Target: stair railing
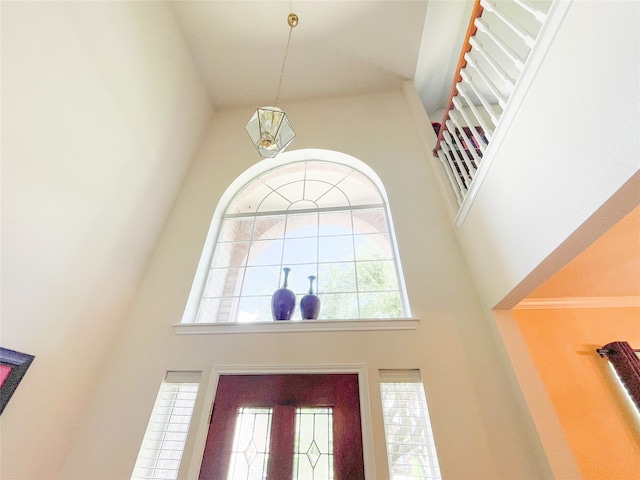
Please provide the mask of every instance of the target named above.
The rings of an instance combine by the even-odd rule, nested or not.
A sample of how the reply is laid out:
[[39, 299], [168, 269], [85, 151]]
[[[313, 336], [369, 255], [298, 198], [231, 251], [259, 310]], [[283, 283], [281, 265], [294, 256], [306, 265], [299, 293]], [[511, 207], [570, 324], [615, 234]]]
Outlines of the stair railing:
[[537, 39], [548, 16], [549, 8], [543, 10], [541, 3], [522, 0], [476, 0], [459, 59], [449, 99], [438, 133], [437, 142], [433, 152], [443, 164], [459, 205], [463, 203], [485, 155], [489, 144], [507, 107]]

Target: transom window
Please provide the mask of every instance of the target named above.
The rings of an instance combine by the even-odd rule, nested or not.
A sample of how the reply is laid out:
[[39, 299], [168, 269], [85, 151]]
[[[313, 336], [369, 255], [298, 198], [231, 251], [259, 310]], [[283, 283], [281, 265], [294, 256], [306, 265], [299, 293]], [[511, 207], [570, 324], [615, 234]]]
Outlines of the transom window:
[[[314, 291], [321, 299], [320, 319], [397, 318], [407, 314], [395, 246], [384, 195], [372, 180], [357, 169], [338, 163], [315, 160], [287, 164], [259, 175], [241, 189], [230, 202], [223, 216], [195, 321], [207, 323], [220, 322], [261, 322], [272, 321], [270, 302], [272, 293], [283, 284], [283, 267], [289, 267], [288, 287], [296, 293], [298, 303], [310, 288], [309, 276], [315, 276]], [[293, 319], [301, 319], [298, 307]]]

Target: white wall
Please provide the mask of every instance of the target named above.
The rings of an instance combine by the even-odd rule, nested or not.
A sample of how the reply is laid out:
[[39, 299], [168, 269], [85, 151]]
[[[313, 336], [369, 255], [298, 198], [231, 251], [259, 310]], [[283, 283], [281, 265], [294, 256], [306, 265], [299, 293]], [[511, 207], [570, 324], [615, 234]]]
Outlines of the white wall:
[[[427, 165], [435, 137], [432, 132], [418, 134], [410, 113], [416, 110], [417, 93], [394, 92], [283, 105], [297, 132], [294, 149], [313, 148], [341, 151], [364, 161], [377, 172], [387, 189], [412, 311], [421, 322], [417, 331], [347, 332], [175, 336], [171, 325], [180, 321], [214, 208], [229, 183], [259, 159], [243, 129], [252, 109], [236, 109], [216, 112], [169, 219], [127, 321], [93, 397], [63, 471], [65, 478], [125, 478], [130, 474], [160, 381], [167, 369], [203, 370], [205, 379], [212, 365], [319, 364], [366, 364], [369, 372], [377, 479], [388, 478], [377, 374], [379, 368], [420, 368], [425, 384], [444, 478], [549, 478], [549, 469], [518, 392], [514, 392], [510, 370], [502, 363], [504, 358], [478, 302], [456, 246], [452, 228], [440, 202], [437, 185]], [[198, 404], [195, 419], [205, 406]]]
[[640, 34], [640, 3], [633, 1], [607, 2], [573, 1], [553, 42], [515, 117], [458, 235], [483, 304], [488, 308], [510, 308], [548, 278], [620, 219], [640, 202]]
[[135, 2], [2, 2], [2, 346], [36, 355], [34, 362], [2, 415], [1, 478], [6, 479], [40, 479], [57, 477], [92, 387], [103, 375], [105, 353], [113, 349], [115, 335], [129, 306], [166, 217], [211, 113], [207, 96], [194, 69], [182, 37], [165, 3]]

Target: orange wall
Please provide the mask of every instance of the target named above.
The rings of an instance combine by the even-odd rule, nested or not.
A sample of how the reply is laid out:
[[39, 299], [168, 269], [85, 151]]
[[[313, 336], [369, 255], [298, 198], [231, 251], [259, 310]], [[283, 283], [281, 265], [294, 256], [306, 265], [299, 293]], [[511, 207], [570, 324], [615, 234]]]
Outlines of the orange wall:
[[601, 358], [594, 350], [612, 341], [627, 341], [635, 348], [640, 348], [640, 308], [636, 307], [615, 308], [528, 310], [513, 310], [516, 320], [556, 411], [565, 434], [585, 479], [640, 479], [640, 416], [620, 391], [606, 360]]

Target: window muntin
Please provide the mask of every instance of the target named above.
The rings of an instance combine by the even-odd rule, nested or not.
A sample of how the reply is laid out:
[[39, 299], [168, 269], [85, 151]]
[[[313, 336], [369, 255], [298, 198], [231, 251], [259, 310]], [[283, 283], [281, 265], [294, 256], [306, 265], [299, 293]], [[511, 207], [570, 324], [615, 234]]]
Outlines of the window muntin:
[[200, 372], [168, 372], [160, 388], [154, 406], [132, 474], [132, 480], [152, 479], [176, 479], [180, 465], [199, 386]]
[[379, 205], [384, 203], [382, 196], [371, 180], [359, 171], [345, 166], [329, 162], [310, 161], [293, 163], [267, 172], [248, 184], [231, 202], [227, 210], [228, 215], [315, 208], [331, 208], [347, 206]]
[[282, 283], [282, 267], [290, 267], [289, 285], [299, 300], [308, 290], [308, 275], [317, 276], [316, 292], [322, 300], [320, 319], [394, 318], [406, 316], [393, 241], [383, 197], [370, 179], [355, 169], [338, 164], [318, 161], [306, 161], [287, 165], [265, 173], [246, 185], [231, 202], [223, 219], [195, 321], [201, 323], [228, 322], [271, 322], [270, 296]]
[[380, 374], [384, 424], [390, 474], [390, 480], [402, 480], [406, 478], [440, 480], [441, 476], [423, 387], [418, 370], [381, 370]]

